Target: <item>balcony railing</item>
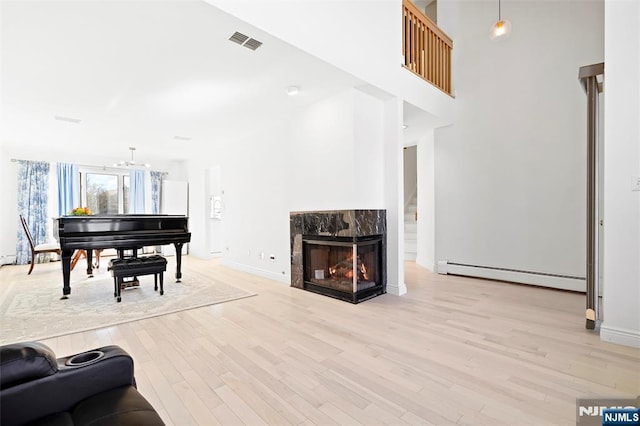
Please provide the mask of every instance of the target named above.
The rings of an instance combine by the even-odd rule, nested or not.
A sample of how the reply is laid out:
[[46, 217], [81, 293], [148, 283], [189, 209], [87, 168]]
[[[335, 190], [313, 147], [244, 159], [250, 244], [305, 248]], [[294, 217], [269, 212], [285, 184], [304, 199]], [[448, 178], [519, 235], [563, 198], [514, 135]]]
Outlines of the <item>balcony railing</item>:
[[444, 32], [409, 0], [403, 0], [403, 44], [404, 66], [411, 71], [451, 96], [451, 51], [454, 43]]

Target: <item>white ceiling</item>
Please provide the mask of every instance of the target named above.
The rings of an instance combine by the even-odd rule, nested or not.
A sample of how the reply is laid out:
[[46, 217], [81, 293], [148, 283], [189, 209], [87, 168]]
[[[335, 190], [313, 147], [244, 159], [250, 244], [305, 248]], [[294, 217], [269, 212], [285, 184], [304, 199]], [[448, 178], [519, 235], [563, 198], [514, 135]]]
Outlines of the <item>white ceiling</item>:
[[[284, 117], [301, 106], [362, 82], [244, 23], [201, 1], [4, 1], [0, 2], [1, 25], [1, 141], [5, 146], [18, 145], [22, 147], [61, 147], [105, 156], [126, 157], [130, 146], [137, 147], [136, 156], [150, 162], [155, 158], [183, 159], [210, 143], [223, 143], [247, 130]], [[227, 40], [236, 30], [265, 43], [254, 52]], [[295, 97], [286, 96], [284, 88], [289, 85], [299, 85], [302, 91]], [[83, 120], [78, 124], [55, 120], [54, 115]], [[192, 138], [188, 142], [177, 140], [175, 136]]]

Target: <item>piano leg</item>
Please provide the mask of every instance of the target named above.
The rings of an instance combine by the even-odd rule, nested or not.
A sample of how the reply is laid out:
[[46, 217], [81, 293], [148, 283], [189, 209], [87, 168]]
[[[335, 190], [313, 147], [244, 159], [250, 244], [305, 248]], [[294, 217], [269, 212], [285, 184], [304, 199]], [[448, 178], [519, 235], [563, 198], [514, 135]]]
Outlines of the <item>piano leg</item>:
[[183, 243], [174, 243], [176, 254], [176, 272], [175, 276], [176, 278], [176, 282], [181, 282], [181, 276], [182, 278], [181, 269], [181, 261], [182, 249]]
[[96, 258], [96, 262], [94, 266], [97, 269], [99, 269], [100, 265], [100, 257], [103, 250], [104, 249], [97, 249], [95, 250]]
[[86, 250], [87, 270], [87, 274], [89, 277], [93, 277], [93, 265], [92, 260], [93, 254], [93, 250], [89, 249]]
[[71, 261], [74, 250], [62, 250], [61, 253], [62, 262], [63, 278], [63, 294], [62, 299], [67, 299], [71, 291], [70, 286]]

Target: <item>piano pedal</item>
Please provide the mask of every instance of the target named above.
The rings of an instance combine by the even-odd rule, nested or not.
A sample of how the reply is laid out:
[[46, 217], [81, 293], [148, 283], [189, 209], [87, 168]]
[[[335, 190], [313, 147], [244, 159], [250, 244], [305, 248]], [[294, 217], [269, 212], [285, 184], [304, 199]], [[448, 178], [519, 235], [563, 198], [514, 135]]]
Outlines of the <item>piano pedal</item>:
[[140, 285], [138, 278], [133, 280], [127, 281], [123, 281], [121, 284], [121, 290], [124, 290], [130, 288], [139, 287]]

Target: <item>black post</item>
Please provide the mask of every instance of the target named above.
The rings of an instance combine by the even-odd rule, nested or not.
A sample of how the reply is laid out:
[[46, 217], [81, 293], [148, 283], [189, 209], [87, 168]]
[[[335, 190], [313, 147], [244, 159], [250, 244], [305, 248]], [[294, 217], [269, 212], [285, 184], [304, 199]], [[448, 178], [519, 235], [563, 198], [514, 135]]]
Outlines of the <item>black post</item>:
[[71, 293], [70, 284], [71, 260], [74, 250], [63, 249], [61, 252], [62, 267], [63, 273], [63, 295], [61, 299], [68, 299], [68, 295]]
[[598, 266], [598, 226], [597, 221], [598, 195], [597, 191], [598, 179], [598, 158], [597, 154], [598, 144], [598, 95], [601, 90], [596, 77], [604, 74], [604, 63], [599, 63], [579, 68], [579, 79], [584, 88], [587, 95], [587, 182], [586, 189], [587, 201], [586, 240], [586, 329], [595, 329], [598, 316], [598, 288], [597, 284]]
[[181, 282], [181, 276], [182, 278], [181, 269], [181, 254], [183, 243], [176, 242], [174, 244], [176, 252], [176, 272], [175, 274], [176, 282]]
[[86, 249], [85, 252], [86, 252], [87, 268], [87, 274], [89, 277], [93, 277], [93, 263], [92, 265], [93, 250], [91, 249]]

